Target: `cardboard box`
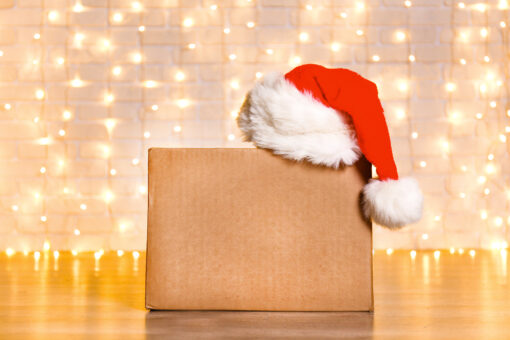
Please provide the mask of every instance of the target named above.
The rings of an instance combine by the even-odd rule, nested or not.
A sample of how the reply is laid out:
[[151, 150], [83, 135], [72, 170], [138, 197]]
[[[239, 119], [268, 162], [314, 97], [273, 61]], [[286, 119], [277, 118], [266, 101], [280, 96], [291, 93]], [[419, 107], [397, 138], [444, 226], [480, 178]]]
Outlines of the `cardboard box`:
[[338, 170], [290, 161], [261, 149], [175, 149], [153, 148], [149, 150], [149, 192], [146, 282], [146, 309], [220, 310], [323, 311], [373, 311], [372, 282], [372, 251], [371, 224], [362, 218], [359, 202], [360, 193], [371, 174], [371, 166], [364, 158], [355, 165]]

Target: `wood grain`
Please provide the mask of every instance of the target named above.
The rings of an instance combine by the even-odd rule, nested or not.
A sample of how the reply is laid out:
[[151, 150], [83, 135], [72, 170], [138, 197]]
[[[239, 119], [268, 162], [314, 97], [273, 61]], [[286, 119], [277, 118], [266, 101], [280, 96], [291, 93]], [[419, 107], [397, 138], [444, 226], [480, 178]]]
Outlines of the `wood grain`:
[[56, 261], [51, 253], [43, 254], [37, 263], [31, 255], [16, 254], [9, 258], [4, 254], [0, 254], [0, 339], [172, 339], [295, 338], [416, 339], [510, 339], [510, 291], [507, 278], [508, 270], [507, 255], [497, 251], [477, 251], [475, 255], [442, 252], [437, 260], [431, 251], [418, 252], [414, 261], [407, 251], [397, 251], [390, 255], [378, 250], [374, 255], [375, 313], [247, 312], [217, 312], [199, 311], [147, 312], [144, 308], [144, 253], [137, 261], [127, 252], [122, 258], [113, 253], [107, 253], [97, 262], [92, 253], [79, 254], [76, 258], [64, 251]]

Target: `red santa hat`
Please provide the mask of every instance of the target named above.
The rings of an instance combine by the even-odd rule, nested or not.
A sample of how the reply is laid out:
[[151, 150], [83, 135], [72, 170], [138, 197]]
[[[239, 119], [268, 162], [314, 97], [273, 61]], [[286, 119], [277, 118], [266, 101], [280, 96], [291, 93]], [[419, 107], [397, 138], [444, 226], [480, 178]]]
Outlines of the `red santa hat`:
[[364, 78], [353, 71], [343, 68], [330, 69], [314, 64], [305, 64], [297, 67], [284, 75], [276, 72], [269, 73], [262, 78], [247, 95], [238, 117], [238, 124], [246, 139], [255, 143], [258, 147], [270, 149], [276, 154], [297, 161], [306, 160], [316, 164], [337, 168], [341, 165], [351, 165], [357, 161], [362, 153], [376, 168], [378, 179], [373, 179], [364, 187], [362, 203], [365, 216], [372, 219], [378, 224], [391, 228], [398, 228], [417, 221], [421, 218], [423, 206], [423, 196], [416, 180], [409, 177], [399, 178], [392, 152], [390, 138], [376, 84]]

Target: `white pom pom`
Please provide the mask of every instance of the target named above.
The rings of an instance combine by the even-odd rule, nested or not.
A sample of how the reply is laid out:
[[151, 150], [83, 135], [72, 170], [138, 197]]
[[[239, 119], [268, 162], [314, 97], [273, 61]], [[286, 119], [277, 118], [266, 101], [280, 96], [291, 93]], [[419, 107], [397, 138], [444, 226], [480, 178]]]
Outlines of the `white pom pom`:
[[387, 180], [383, 181], [377, 180], [372, 180], [363, 188], [363, 212], [367, 218], [371, 218], [377, 224], [393, 229], [400, 228], [408, 224], [414, 223], [420, 220], [422, 216], [423, 206], [423, 195], [416, 180], [410, 177], [406, 177], [398, 180]]

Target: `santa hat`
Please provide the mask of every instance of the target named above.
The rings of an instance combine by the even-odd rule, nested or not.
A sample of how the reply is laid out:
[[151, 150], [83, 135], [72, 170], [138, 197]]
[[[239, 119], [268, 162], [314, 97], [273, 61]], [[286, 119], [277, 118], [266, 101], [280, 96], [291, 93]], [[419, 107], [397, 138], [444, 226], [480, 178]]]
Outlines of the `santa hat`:
[[258, 147], [270, 149], [276, 154], [297, 161], [306, 160], [312, 163], [337, 168], [341, 165], [351, 165], [357, 161], [362, 153], [376, 168], [379, 179], [373, 179], [364, 187], [362, 203], [365, 216], [372, 219], [378, 224], [391, 228], [398, 228], [418, 221], [422, 216], [423, 196], [416, 180], [410, 177], [399, 178], [392, 152], [390, 138], [376, 84], [364, 78], [353, 71], [342, 68], [330, 69], [314, 64], [305, 64], [297, 67], [284, 75], [276, 72], [269, 73], [262, 78], [247, 95], [237, 120], [246, 140], [253, 141]]

